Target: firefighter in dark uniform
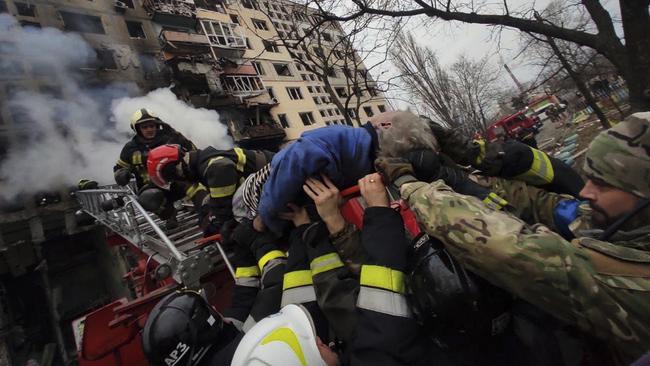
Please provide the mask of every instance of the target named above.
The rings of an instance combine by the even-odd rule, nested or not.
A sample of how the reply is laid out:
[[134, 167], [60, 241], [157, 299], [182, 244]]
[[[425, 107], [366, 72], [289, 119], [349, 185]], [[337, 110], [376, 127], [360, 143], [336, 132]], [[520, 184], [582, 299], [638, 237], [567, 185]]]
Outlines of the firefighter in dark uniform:
[[173, 182], [180, 183], [200, 183], [209, 190], [209, 203], [210, 213], [202, 228], [207, 236], [220, 231], [225, 222], [232, 222], [232, 198], [237, 188], [247, 176], [257, 171], [269, 163], [273, 155], [271, 152], [260, 150], [247, 150], [236, 147], [229, 150], [218, 150], [212, 147], [200, 150], [189, 151], [180, 145], [172, 145], [168, 144], [152, 150], [147, 161], [149, 175], [154, 183], [161, 187], [166, 186]]
[[166, 366], [172, 364], [194, 366], [230, 365], [233, 355], [245, 332], [254, 327], [257, 322], [279, 310], [282, 293], [282, 281], [286, 263], [286, 255], [278, 249], [277, 239], [267, 233], [259, 233], [254, 230], [251, 221], [243, 221], [232, 234], [235, 244], [233, 262], [236, 268], [236, 277], [230, 306], [221, 315], [210, 305], [200, 293], [186, 289], [178, 291], [165, 297], [152, 309], [147, 318], [142, 335], [143, 351], [152, 366]]
[[196, 149], [195, 145], [189, 140], [155, 115], [149, 110], [142, 108], [135, 112], [131, 118], [130, 123], [132, 129], [136, 134], [122, 149], [119, 159], [113, 169], [116, 183], [123, 186], [128, 185], [132, 175], [135, 176], [136, 186], [138, 190], [139, 202], [145, 209], [155, 213], [166, 222], [168, 229], [177, 226], [176, 215], [173, 203], [187, 195], [197, 205], [207, 193], [204, 188], [197, 185], [185, 184], [174, 184], [167, 187], [163, 190], [151, 184], [146, 165], [148, 155], [150, 150], [165, 144], [178, 144], [188, 151]]

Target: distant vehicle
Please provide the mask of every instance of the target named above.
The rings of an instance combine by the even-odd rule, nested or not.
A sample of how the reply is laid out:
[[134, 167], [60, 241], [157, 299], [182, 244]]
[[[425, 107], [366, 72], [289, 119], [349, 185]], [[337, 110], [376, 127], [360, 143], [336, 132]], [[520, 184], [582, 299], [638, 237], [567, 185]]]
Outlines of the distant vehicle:
[[486, 139], [491, 142], [495, 141], [501, 138], [506, 139], [519, 139], [530, 133], [531, 131], [535, 133], [541, 125], [541, 120], [536, 116], [528, 116], [526, 111], [521, 111], [501, 119], [489, 126], [486, 131]]
[[549, 108], [555, 107], [556, 111], [559, 113], [561, 113], [565, 111], [567, 107], [566, 104], [559, 103], [557, 104], [549, 103], [537, 109], [533, 110], [533, 114], [537, 116], [540, 120], [540, 121], [544, 121], [549, 118], [551, 117], [548, 112]]

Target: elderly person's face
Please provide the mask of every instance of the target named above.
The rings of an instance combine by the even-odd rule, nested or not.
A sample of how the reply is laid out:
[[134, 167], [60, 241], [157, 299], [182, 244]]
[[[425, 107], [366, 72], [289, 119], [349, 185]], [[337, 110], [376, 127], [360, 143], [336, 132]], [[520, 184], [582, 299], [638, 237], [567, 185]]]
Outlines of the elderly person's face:
[[390, 111], [388, 112], [381, 113], [374, 116], [370, 119], [370, 122], [375, 129], [388, 129], [392, 126], [392, 122], [393, 118], [399, 111]]

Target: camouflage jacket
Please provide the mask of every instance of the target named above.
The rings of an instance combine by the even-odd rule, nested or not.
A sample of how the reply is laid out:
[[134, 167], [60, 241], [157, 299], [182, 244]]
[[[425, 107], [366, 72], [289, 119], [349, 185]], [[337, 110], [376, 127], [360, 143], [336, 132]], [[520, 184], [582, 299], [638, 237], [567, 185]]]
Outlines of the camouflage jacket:
[[[418, 182], [402, 185], [401, 196], [408, 201], [426, 232], [444, 241], [449, 251], [469, 269], [496, 285], [507, 290], [562, 320], [597, 338], [607, 341], [613, 347], [621, 362], [627, 364], [650, 349], [650, 253], [647, 248], [650, 243], [650, 227], [642, 228], [610, 243], [587, 237], [580, 237], [569, 242], [543, 224], [530, 225], [511, 214], [489, 209], [477, 198], [457, 194], [440, 180], [429, 184]], [[515, 205], [526, 221], [552, 222], [552, 205], [563, 197], [501, 182], [502, 192], [511, 192], [505, 198], [514, 203], [512, 193], [518, 193], [519, 200]]]

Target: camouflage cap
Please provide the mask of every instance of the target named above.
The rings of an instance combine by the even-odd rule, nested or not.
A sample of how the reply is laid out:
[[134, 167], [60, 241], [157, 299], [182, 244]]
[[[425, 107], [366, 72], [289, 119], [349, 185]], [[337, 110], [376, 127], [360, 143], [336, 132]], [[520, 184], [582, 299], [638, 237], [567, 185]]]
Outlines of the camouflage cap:
[[650, 112], [641, 112], [632, 115], [608, 130], [602, 132], [592, 141], [586, 154], [584, 170], [587, 175], [601, 180], [620, 189], [644, 198], [650, 198]]

